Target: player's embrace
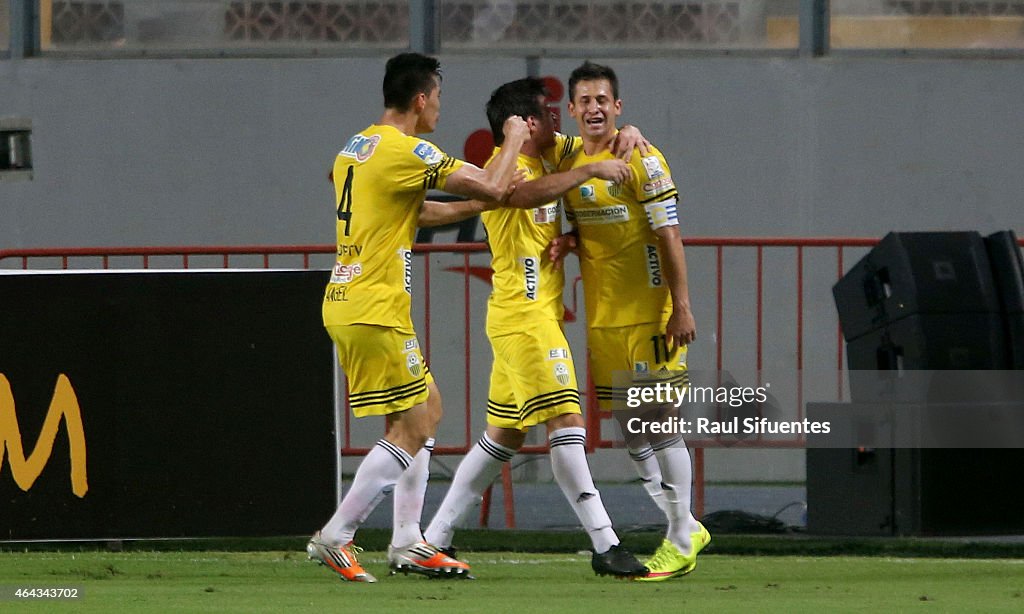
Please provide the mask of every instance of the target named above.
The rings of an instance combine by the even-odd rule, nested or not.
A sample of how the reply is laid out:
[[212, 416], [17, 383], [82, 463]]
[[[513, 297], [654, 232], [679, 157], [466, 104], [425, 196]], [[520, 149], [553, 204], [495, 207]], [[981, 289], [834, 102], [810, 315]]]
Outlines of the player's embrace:
[[350, 404], [355, 417], [387, 416], [387, 432], [365, 457], [339, 507], [324, 527], [311, 538], [306, 549], [310, 558], [332, 568], [343, 580], [373, 583], [376, 579], [359, 564], [353, 540], [356, 531], [388, 490], [394, 488], [394, 526], [387, 557], [391, 570], [418, 573], [433, 577], [467, 577], [469, 566], [444, 554], [424, 541], [419, 525], [434, 435], [442, 412], [440, 393], [423, 358], [411, 319], [412, 248], [416, 227], [455, 221], [480, 212], [484, 203], [470, 200], [449, 205], [424, 201], [427, 190], [435, 188], [489, 202], [505, 199], [516, 176], [516, 157], [529, 132], [523, 118], [511, 117], [502, 125], [506, 145], [485, 170], [451, 157], [431, 143], [414, 135], [433, 132], [439, 118], [441, 79], [438, 60], [419, 54], [406, 52], [388, 60], [383, 83], [385, 111], [378, 122], [350, 138], [338, 154], [332, 171], [336, 197], [337, 259], [323, 299], [323, 322], [337, 349], [339, 360], [348, 380]]

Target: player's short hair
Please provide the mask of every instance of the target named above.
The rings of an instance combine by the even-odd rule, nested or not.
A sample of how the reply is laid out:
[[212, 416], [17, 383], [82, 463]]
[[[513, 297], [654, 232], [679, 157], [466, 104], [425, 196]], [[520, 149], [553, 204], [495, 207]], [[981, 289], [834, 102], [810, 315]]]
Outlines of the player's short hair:
[[429, 94], [441, 79], [440, 63], [437, 59], [417, 53], [403, 53], [390, 58], [387, 63], [383, 83], [384, 104], [386, 108], [402, 112], [409, 111], [413, 99], [420, 93]]
[[489, 100], [486, 105], [486, 112], [495, 144], [501, 147], [504, 139], [503, 127], [506, 120], [513, 115], [518, 115], [525, 119], [531, 116], [541, 118], [542, 114], [548, 112], [544, 104], [539, 101], [538, 97], [546, 97], [548, 93], [542, 80], [534, 77], [527, 77], [504, 84], [493, 91]]
[[612, 88], [613, 96], [615, 100], [619, 100], [619, 93], [618, 80], [615, 71], [610, 67], [594, 63], [588, 60], [571, 72], [568, 85], [570, 101], [575, 101], [575, 86], [581, 81], [591, 81], [604, 79], [608, 80]]

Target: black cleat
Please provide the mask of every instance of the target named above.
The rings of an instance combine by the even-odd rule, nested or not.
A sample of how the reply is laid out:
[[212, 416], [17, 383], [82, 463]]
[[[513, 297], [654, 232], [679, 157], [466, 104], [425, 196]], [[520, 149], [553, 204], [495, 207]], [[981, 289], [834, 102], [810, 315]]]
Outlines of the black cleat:
[[646, 576], [649, 570], [637, 560], [635, 556], [625, 548], [620, 545], [614, 545], [607, 552], [599, 553], [594, 552], [592, 558], [592, 567], [595, 573], [600, 576], [609, 575], [620, 577], [637, 577]]

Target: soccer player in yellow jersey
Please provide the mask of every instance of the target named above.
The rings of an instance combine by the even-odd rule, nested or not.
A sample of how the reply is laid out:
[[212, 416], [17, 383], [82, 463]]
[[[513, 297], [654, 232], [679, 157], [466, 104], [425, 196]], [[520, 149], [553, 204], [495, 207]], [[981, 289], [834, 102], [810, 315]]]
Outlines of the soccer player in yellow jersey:
[[419, 525], [434, 434], [441, 415], [441, 396], [423, 359], [411, 319], [412, 242], [418, 223], [446, 223], [478, 213], [483, 204], [476, 200], [448, 205], [424, 201], [427, 190], [434, 187], [480, 200], [499, 201], [506, 197], [516, 177], [516, 155], [529, 133], [523, 118], [511, 117], [502, 127], [506, 145], [485, 170], [451, 157], [416, 134], [433, 132], [439, 116], [441, 81], [438, 60], [419, 54], [406, 52], [388, 60], [383, 85], [385, 111], [378, 122], [348, 139], [338, 155], [332, 171], [336, 194], [337, 258], [323, 299], [323, 321], [336, 346], [339, 360], [348, 380], [350, 404], [356, 417], [386, 415], [387, 432], [364, 458], [335, 514], [307, 545], [310, 558], [330, 567], [345, 581], [376, 581], [357, 561], [353, 535], [387, 490], [394, 487], [394, 527], [388, 555], [390, 569], [436, 577], [466, 577], [469, 567], [424, 542]]
[[[696, 326], [690, 307], [685, 257], [677, 219], [678, 194], [667, 162], [655, 147], [631, 160], [632, 178], [620, 184], [592, 178], [565, 194], [566, 214], [578, 231], [578, 243], [586, 306], [591, 372], [602, 409], [611, 409], [613, 371], [631, 371], [638, 377], [657, 372], [668, 375], [668, 380], [678, 386], [686, 385], [686, 346], [696, 339]], [[640, 580], [657, 581], [684, 575], [694, 569], [698, 552], [711, 540], [707, 531], [691, 514], [691, 460], [680, 435], [627, 437], [628, 451], [649, 493], [668, 518], [667, 536], [652, 558], [645, 563], [651, 572]], [[568, 111], [576, 121], [583, 140], [583, 151], [563, 165], [569, 169], [614, 157], [608, 146], [616, 136], [616, 122], [623, 109], [616, 75], [610, 67], [586, 62], [570, 74]]]
[[[508, 83], [495, 90], [487, 105], [487, 115], [496, 144], [503, 145], [502, 125], [509, 117], [523, 116], [532, 136], [520, 149], [517, 166], [526, 178], [511, 195], [506, 207], [481, 213], [492, 255], [493, 291], [488, 302], [486, 329], [494, 354], [488, 399], [486, 432], [461, 463], [442, 504], [424, 534], [428, 542], [450, 554], [454, 528], [523, 443], [529, 428], [543, 423], [547, 427], [553, 475], [593, 543], [592, 567], [596, 573], [630, 577], [645, 575], [648, 571], [620, 544], [591, 475], [585, 452], [585, 430], [572, 355], [562, 329], [564, 273], [546, 257], [547, 245], [562, 233], [558, 196], [592, 178], [620, 183], [630, 178], [627, 164], [613, 157], [558, 173], [550, 172], [573, 154], [580, 142], [555, 133], [553, 119], [545, 104], [545, 89], [541, 79], [527, 78]], [[496, 163], [500, 149], [487, 165]]]

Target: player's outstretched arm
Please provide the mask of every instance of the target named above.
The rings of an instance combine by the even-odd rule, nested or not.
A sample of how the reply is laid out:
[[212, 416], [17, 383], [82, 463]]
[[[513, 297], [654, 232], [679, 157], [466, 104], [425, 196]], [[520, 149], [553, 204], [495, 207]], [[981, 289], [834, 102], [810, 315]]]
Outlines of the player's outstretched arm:
[[516, 208], [532, 208], [547, 204], [558, 198], [568, 191], [593, 178], [599, 178], [622, 184], [630, 178], [630, 167], [623, 160], [615, 159], [595, 162], [565, 171], [546, 175], [533, 180], [520, 183], [508, 200], [508, 206]]
[[452, 193], [480, 200], [500, 201], [504, 199], [509, 188], [514, 182], [516, 171], [516, 161], [521, 147], [529, 137], [529, 129], [525, 121], [520, 116], [511, 116], [505, 121], [503, 129], [504, 141], [498, 153], [483, 170], [467, 162], [448, 177], [443, 189]]
[[678, 225], [660, 227], [655, 232], [659, 239], [666, 276], [672, 300], [672, 313], [666, 327], [666, 336], [671, 350], [682, 345], [692, 343], [696, 338], [696, 325], [691, 309], [688, 288], [688, 282], [684, 248], [679, 231]]
[[420, 210], [417, 222], [417, 227], [429, 227], [457, 223], [477, 215], [484, 211], [496, 209], [504, 205], [515, 190], [517, 186], [524, 178], [524, 172], [516, 171], [502, 201], [486, 201], [477, 199], [458, 201], [441, 201], [425, 200]]

